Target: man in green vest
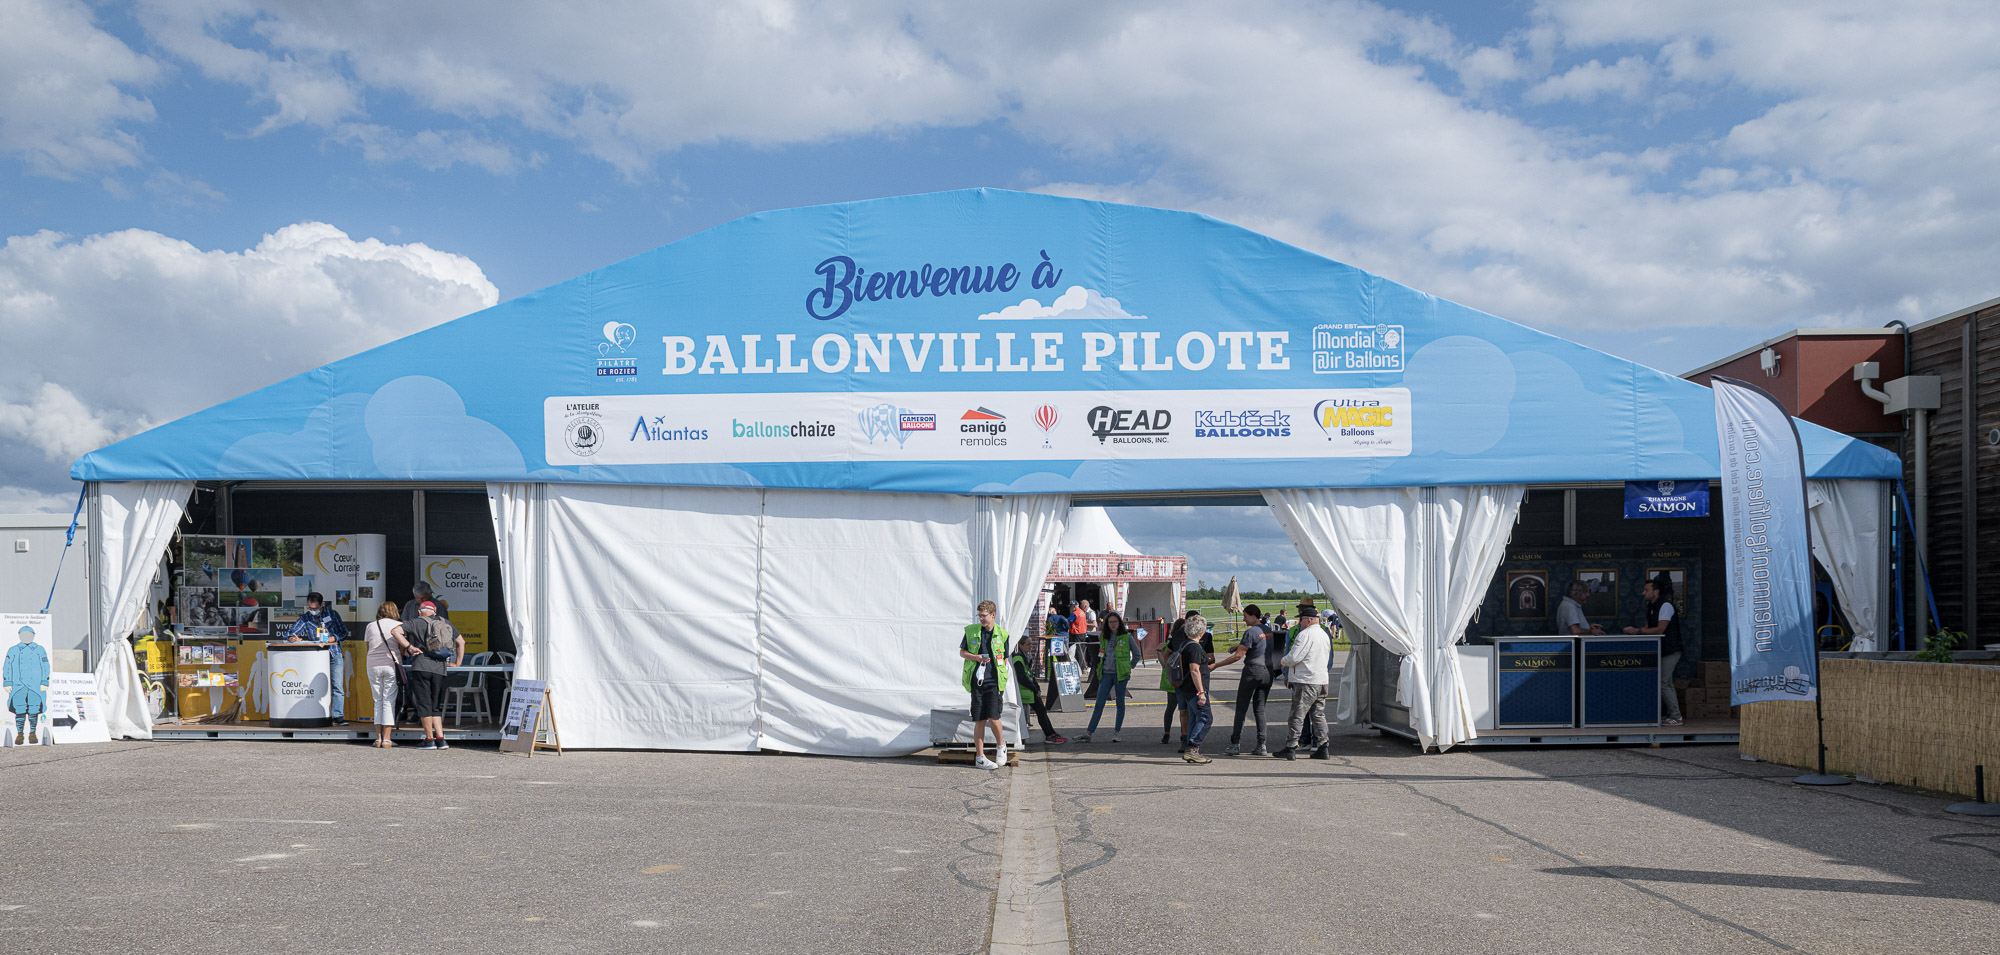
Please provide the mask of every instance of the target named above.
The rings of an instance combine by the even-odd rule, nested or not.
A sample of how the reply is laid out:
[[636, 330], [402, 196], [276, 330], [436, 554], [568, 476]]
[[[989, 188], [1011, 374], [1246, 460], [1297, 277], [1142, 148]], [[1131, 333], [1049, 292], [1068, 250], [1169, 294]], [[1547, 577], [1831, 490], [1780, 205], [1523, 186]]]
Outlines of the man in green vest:
[[[976, 767], [983, 769], [997, 769], [1007, 761], [1008, 757], [1002, 726], [1003, 698], [1007, 679], [1008, 633], [996, 623], [997, 606], [992, 600], [982, 600], [977, 607], [978, 623], [965, 627], [959, 653], [963, 661], [963, 684], [970, 695], [970, 717], [974, 725]], [[987, 759], [984, 741], [989, 724], [996, 741], [1000, 762]]]

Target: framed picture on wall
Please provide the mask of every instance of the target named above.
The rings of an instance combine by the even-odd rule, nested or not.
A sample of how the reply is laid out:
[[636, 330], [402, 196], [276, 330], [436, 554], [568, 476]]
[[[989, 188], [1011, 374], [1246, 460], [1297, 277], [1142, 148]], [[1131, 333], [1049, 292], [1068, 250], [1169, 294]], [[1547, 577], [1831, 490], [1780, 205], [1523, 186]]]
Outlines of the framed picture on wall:
[[1518, 621], [1537, 621], [1547, 619], [1549, 611], [1548, 571], [1540, 569], [1508, 571], [1505, 595], [1507, 619]]
[[1576, 571], [1576, 580], [1583, 582], [1590, 589], [1583, 606], [1586, 617], [1592, 619], [1616, 619], [1619, 612], [1619, 570], [1612, 568], [1598, 569], [1580, 569]]

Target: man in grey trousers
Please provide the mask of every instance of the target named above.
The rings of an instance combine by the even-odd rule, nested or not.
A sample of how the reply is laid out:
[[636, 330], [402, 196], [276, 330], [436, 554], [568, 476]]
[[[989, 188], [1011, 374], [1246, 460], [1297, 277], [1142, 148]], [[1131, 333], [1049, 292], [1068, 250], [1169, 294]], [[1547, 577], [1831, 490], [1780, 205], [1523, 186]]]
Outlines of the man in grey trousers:
[[1289, 669], [1289, 683], [1292, 692], [1288, 744], [1276, 755], [1294, 761], [1307, 718], [1311, 718], [1319, 745], [1310, 755], [1316, 759], [1330, 759], [1325, 707], [1331, 651], [1331, 635], [1320, 625], [1319, 610], [1310, 606], [1301, 606], [1298, 619], [1301, 627], [1280, 662]]

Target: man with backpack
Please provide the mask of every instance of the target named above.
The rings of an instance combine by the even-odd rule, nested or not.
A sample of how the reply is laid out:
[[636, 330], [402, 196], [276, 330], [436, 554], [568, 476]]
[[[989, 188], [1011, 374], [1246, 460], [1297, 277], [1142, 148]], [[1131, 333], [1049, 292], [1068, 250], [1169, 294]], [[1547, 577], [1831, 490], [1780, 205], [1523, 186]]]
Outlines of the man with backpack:
[[1050, 745], [1061, 745], [1070, 741], [1058, 733], [1051, 722], [1046, 705], [1041, 698], [1041, 687], [1034, 677], [1022, 646], [1026, 641], [1017, 643], [1009, 657], [1013, 678], [1018, 681], [1022, 701], [1030, 707], [1045, 735], [1044, 743]]
[[1169, 652], [1165, 662], [1169, 680], [1174, 682], [1176, 696], [1183, 711], [1188, 714], [1186, 741], [1181, 757], [1190, 764], [1202, 766], [1213, 760], [1200, 754], [1200, 747], [1212, 722], [1212, 712], [1206, 690], [1210, 676], [1208, 668], [1213, 658], [1200, 640], [1207, 632], [1207, 620], [1199, 614], [1190, 614], [1183, 620], [1181, 640]]
[[1289, 669], [1288, 681], [1292, 691], [1288, 744], [1276, 755], [1287, 760], [1295, 760], [1308, 719], [1318, 744], [1310, 756], [1315, 759], [1330, 759], [1329, 739], [1325, 714], [1325, 701], [1331, 652], [1331, 637], [1319, 622], [1319, 610], [1309, 605], [1300, 605], [1298, 617], [1300, 628], [1280, 662]]
[[411, 661], [410, 686], [415, 708], [425, 737], [415, 748], [441, 750], [450, 748], [443, 735], [442, 718], [448, 669], [459, 664], [464, 653], [464, 639], [449, 622], [437, 616], [437, 605], [427, 600], [420, 603], [418, 618], [404, 623], [405, 638], [419, 652]]

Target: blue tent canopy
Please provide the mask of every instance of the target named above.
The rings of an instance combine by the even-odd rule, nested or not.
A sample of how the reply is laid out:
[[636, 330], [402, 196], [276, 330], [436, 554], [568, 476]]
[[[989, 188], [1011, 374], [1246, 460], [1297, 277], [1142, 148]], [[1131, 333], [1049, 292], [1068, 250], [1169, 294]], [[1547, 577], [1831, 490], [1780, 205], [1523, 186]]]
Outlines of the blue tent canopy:
[[[814, 488], [998, 494], [1700, 479], [1719, 475], [1712, 393], [1705, 387], [1418, 291], [1205, 215], [980, 188], [757, 214], [271, 385], [83, 456], [71, 470], [77, 480], [517, 481]], [[1799, 421], [1812, 477], [1895, 479], [1902, 469], [1895, 454]]]

